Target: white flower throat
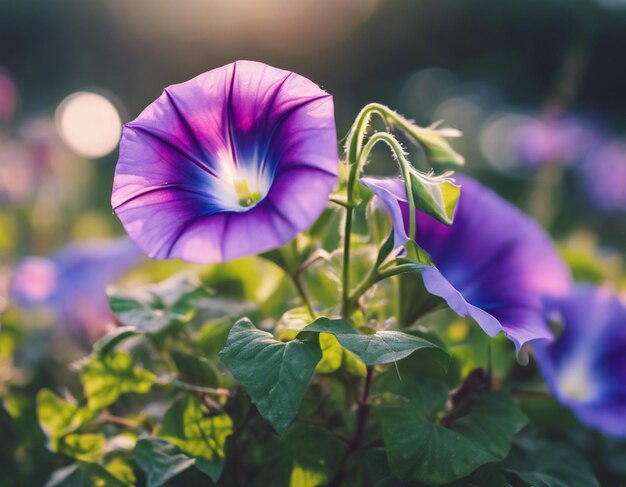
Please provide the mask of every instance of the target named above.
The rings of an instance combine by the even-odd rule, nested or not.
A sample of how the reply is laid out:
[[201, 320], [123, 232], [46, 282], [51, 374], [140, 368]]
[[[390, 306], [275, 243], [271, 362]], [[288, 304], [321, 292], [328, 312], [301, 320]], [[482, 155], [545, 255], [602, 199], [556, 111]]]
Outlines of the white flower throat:
[[220, 158], [219, 170], [217, 171], [219, 179], [215, 195], [222, 206], [226, 209], [233, 211], [246, 211], [250, 209], [260, 202], [268, 193], [270, 186], [270, 180], [265, 171], [259, 168], [257, 164], [248, 164], [245, 166], [236, 166], [232, 160], [230, 154]]

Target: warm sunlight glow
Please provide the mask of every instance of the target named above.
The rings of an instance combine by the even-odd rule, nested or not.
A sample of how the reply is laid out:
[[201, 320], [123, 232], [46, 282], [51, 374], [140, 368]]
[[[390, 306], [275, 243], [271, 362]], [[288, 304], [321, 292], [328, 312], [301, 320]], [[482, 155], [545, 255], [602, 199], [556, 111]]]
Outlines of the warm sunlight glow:
[[119, 114], [113, 103], [101, 94], [89, 92], [77, 92], [66, 98], [59, 106], [56, 113], [56, 122], [59, 133], [66, 145], [80, 156], [92, 159], [102, 157], [110, 153], [117, 145], [121, 136], [122, 122]]

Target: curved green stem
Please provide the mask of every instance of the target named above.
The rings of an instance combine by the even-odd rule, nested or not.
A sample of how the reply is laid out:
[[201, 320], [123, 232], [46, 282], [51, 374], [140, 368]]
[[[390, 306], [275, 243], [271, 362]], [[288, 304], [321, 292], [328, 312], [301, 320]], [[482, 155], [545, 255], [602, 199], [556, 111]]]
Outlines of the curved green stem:
[[[416, 224], [415, 205], [412, 194], [410, 171], [411, 166], [405, 155], [403, 148], [394, 136], [385, 132], [374, 133], [362, 149], [357, 148], [353, 153], [349, 148], [349, 162], [351, 162], [347, 185], [346, 217], [344, 234], [342, 307], [341, 313], [343, 318], [348, 318], [355, 302], [350, 295], [350, 240], [354, 208], [357, 203], [355, 195], [355, 190], [357, 178], [375, 145], [382, 142], [389, 147], [397, 162], [405, 182], [409, 207], [409, 236], [414, 241], [416, 233]], [[360, 144], [364, 135], [364, 128], [357, 124], [355, 129], [356, 139], [351, 138], [350, 143], [355, 139]], [[368, 277], [375, 279], [376, 269], [374, 269]], [[357, 157], [353, 163], [350, 157]], [[370, 284], [364, 292], [374, 284]], [[358, 290], [363, 289], [360, 284]], [[361, 284], [366, 286], [366, 281]], [[373, 106], [372, 110], [377, 109]]]
[[395, 137], [388, 132], [378, 132], [372, 135], [365, 146], [364, 142], [369, 122], [373, 114], [379, 115], [385, 122], [390, 122], [406, 133], [417, 143], [422, 143], [419, 136], [415, 134], [416, 127], [409, 121], [384, 105], [377, 103], [372, 103], [365, 106], [358, 115], [349, 132], [346, 143], [346, 154], [348, 163], [350, 167], [347, 184], [347, 201], [339, 203], [346, 208], [346, 215], [344, 233], [342, 308], [342, 317], [347, 318], [349, 314], [349, 305], [350, 251], [352, 224], [354, 208], [358, 203], [355, 191], [357, 179], [374, 146], [381, 141], [387, 144], [396, 158], [406, 186], [409, 206], [409, 236], [414, 241], [416, 232], [415, 205], [412, 196], [412, 192], [410, 172], [411, 164], [406, 158], [404, 151]]
[[[372, 103], [365, 106], [358, 115], [348, 134], [345, 147], [349, 162], [356, 161], [363, 143], [370, 119], [374, 115], [379, 115], [386, 124], [393, 125], [399, 129], [411, 139], [415, 143], [424, 148], [429, 145], [433, 144], [432, 135], [435, 129], [431, 127], [424, 128], [420, 127], [388, 107], [379, 103]], [[449, 150], [450, 162], [463, 166], [464, 159], [445, 144], [440, 143], [438, 148]], [[449, 129], [447, 137], [456, 135], [451, 135]]]
[[412, 197], [412, 184], [410, 174], [411, 163], [406, 158], [404, 150], [396, 138], [391, 134], [383, 132], [377, 132], [371, 136], [361, 153], [359, 163], [357, 166], [362, 164], [366, 161], [375, 145], [380, 142], [384, 143], [389, 147], [398, 163], [402, 176], [404, 180], [407, 192], [407, 198], [409, 206], [409, 220], [410, 218], [409, 236], [411, 240], [415, 240], [416, 232], [416, 226], [415, 203]]
[[361, 297], [377, 283], [383, 280], [403, 273], [415, 271], [415, 265], [411, 264], [403, 264], [383, 270], [374, 266], [368, 274], [349, 295], [347, 308], [349, 313], [353, 310]]
[[295, 275], [291, 276], [295, 287], [302, 300], [302, 301], [305, 306], [311, 317], [315, 319], [316, 315], [310, 299], [303, 285], [301, 280], [300, 273], [296, 273]]

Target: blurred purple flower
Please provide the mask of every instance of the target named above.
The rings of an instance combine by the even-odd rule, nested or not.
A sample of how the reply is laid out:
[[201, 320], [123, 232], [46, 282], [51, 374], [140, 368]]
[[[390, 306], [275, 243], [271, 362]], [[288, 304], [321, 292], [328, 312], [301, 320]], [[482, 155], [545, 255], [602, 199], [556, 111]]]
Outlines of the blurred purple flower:
[[48, 258], [36, 257], [27, 257], [17, 266], [12, 275], [9, 286], [9, 298], [19, 306], [26, 308], [45, 308], [53, 312], [57, 323], [71, 333], [92, 339], [103, 333], [113, 320], [105, 293], [105, 287], [115, 281], [140, 259], [141, 253], [134, 243], [126, 238], [111, 240], [96, 240], [71, 244], [56, 252]]
[[597, 141], [597, 134], [586, 124], [574, 117], [532, 119], [516, 128], [512, 136], [514, 145], [521, 160], [531, 165], [552, 164], [568, 165], [581, 160]]
[[538, 343], [533, 346], [534, 355], [548, 385], [559, 401], [571, 409], [582, 422], [611, 436], [626, 437], [626, 304], [607, 288], [597, 288], [590, 285], [581, 285], [576, 288], [568, 298], [548, 303], [549, 310], [560, 315], [564, 328], [562, 335], [552, 344]]
[[27, 202], [34, 198], [41, 179], [35, 151], [27, 145], [16, 141], [11, 141], [4, 143], [0, 143], [0, 203], [7, 204], [19, 204]]
[[581, 168], [585, 186], [589, 195], [598, 206], [607, 210], [626, 210], [626, 141], [613, 141], [594, 150], [584, 162]]
[[1, 68], [0, 69], [0, 122], [6, 122], [12, 119], [18, 100], [18, 92], [13, 79], [7, 71]]
[[[553, 338], [543, 314], [542, 301], [544, 295], [563, 295], [569, 290], [571, 277], [566, 267], [557, 254], [548, 236], [538, 224], [515, 207], [469, 177], [457, 176], [457, 181], [462, 187], [453, 225], [447, 226], [420, 212], [416, 211], [417, 243], [430, 254], [435, 267], [424, 265], [421, 271], [425, 287], [432, 294], [443, 298], [456, 314], [473, 318], [490, 337], [502, 331], [515, 345], [518, 352], [525, 343], [534, 340]], [[361, 181], [386, 203], [394, 221], [395, 245], [401, 247], [408, 239], [409, 212], [404, 183], [398, 179], [381, 179], [366, 178]]]
[[306, 78], [256, 62], [240, 61], [203, 74], [187, 82], [166, 88], [163, 95], [142, 112], [139, 117], [124, 127], [111, 204], [127, 231], [147, 255], [160, 259], [177, 257], [192, 262], [218, 262], [258, 253], [280, 246], [311, 225], [324, 209], [338, 173], [338, 156], [332, 97]]

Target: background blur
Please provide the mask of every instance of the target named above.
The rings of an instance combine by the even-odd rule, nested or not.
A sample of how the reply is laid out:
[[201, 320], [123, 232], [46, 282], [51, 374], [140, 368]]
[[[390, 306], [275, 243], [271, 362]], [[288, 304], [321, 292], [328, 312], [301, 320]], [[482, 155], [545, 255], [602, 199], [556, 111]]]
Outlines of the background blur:
[[[454, 144], [467, 160], [466, 170], [543, 222], [580, 279], [624, 285], [623, 261], [626, 245], [626, 0], [105, 0], [21, 1], [0, 0], [0, 313], [7, 304], [6, 294], [12, 270], [25, 255], [46, 256], [70, 242], [123, 234], [109, 202], [121, 125], [137, 116], [166, 87], [238, 59], [257, 60], [307, 76], [334, 95], [339, 138], [343, 137], [360, 108], [371, 101], [383, 102], [424, 126], [440, 120], [466, 134]], [[24, 383], [36, 389], [7, 359], [17, 346], [10, 325], [0, 336], [0, 399], [4, 383]], [[396, 168], [382, 152], [367, 169], [372, 173], [393, 173]], [[22, 363], [47, 350], [46, 340], [30, 343]], [[40, 384], [58, 383], [64, 366], [36, 377]], [[77, 356], [64, 347], [54, 361], [64, 365]], [[33, 435], [31, 447], [43, 449], [43, 438]], [[48, 475], [43, 467], [40, 479], [32, 468], [34, 486]], [[54, 380], [44, 374], [58, 374]]]
[[[48, 125], [61, 101], [76, 91], [100, 92], [113, 102], [123, 122], [132, 119], [167, 86], [237, 59], [254, 59], [308, 76], [335, 96], [339, 136], [343, 136], [361, 105], [380, 100], [424, 125], [440, 119], [466, 133], [457, 146], [468, 159], [467, 170], [489, 180], [498, 190], [552, 224], [560, 237], [585, 228], [600, 231], [599, 240], [623, 252], [626, 233], [622, 209], [626, 208], [626, 169], [621, 168], [621, 178], [609, 177], [592, 156], [609, 145], [612, 167], [626, 166], [626, 151], [620, 139], [626, 128], [626, 2], [615, 0], [265, 0], [214, 1], [204, 0], [65, 1], [59, 2], [1, 0], [0, 5], [0, 58], [3, 113], [0, 188], [3, 204], [25, 203], [45, 182], [45, 167], [21, 168], [7, 179], [6, 168], [25, 148], [12, 143], [48, 144], [54, 128]], [[22, 238], [16, 248], [6, 231], [0, 240], [0, 251], [21, 254], [47, 252], [71, 236], [114, 234], [121, 229], [109, 210], [109, 197], [116, 152], [82, 162], [80, 155], [101, 154], [103, 132], [116, 139], [116, 119], [101, 115], [86, 102], [73, 127], [69, 123], [64, 136], [88, 147], [62, 154], [73, 161], [64, 167], [58, 160], [66, 145], [55, 147], [57, 185], [46, 193], [46, 199], [64, 199], [58, 216], [49, 204], [39, 230], [46, 238]], [[554, 121], [554, 127], [527, 127], [529, 136], [516, 137], [516, 127], [533, 120]], [[0, 221], [19, 233], [26, 231], [23, 221], [14, 221], [3, 211]], [[559, 179], [568, 183], [558, 191], [559, 205], [546, 196]], [[393, 165], [379, 163], [371, 172], [392, 171]], [[557, 127], [562, 118], [575, 127]], [[68, 219], [69, 212], [78, 212], [77, 219]], [[536, 182], [543, 179], [548, 190]], [[12, 96], [10, 79], [16, 86]]]

